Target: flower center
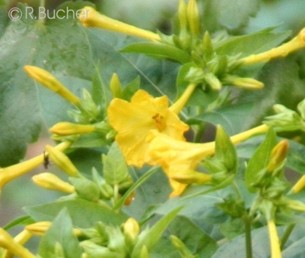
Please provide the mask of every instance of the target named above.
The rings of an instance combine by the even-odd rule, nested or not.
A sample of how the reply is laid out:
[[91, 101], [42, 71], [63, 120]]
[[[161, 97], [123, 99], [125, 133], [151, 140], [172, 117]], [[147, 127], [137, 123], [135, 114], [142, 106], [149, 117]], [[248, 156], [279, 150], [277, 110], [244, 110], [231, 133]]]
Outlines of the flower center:
[[166, 125], [165, 121], [164, 116], [163, 116], [158, 113], [156, 114], [151, 118], [153, 119], [158, 130], [158, 131], [162, 132], [165, 129]]

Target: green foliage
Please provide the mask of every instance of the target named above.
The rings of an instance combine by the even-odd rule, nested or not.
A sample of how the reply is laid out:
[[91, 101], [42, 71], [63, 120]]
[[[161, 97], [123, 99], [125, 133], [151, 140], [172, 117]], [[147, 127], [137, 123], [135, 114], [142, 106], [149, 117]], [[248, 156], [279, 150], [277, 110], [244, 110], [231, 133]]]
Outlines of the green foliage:
[[[65, 11], [57, 18], [36, 19], [25, 17], [18, 21], [8, 21], [7, 14], [8, 3], [0, 1], [0, 154], [0, 186], [4, 187], [19, 170], [21, 176], [28, 172], [24, 162], [12, 167], [24, 157], [27, 145], [37, 140], [40, 134], [60, 122], [71, 122], [77, 125], [93, 127], [94, 131], [64, 135], [50, 133], [50, 137], [57, 143], [70, 143], [69, 147], [59, 150], [67, 154], [79, 172], [76, 176], [50, 183], [54, 190], [61, 190], [60, 183], [66, 183], [61, 197], [51, 202], [23, 208], [26, 215], [9, 223], [4, 230], [47, 220], [51, 225], [43, 234], [38, 244], [30, 249], [40, 258], [56, 257], [109, 258], [184, 257], [188, 258], [211, 257], [272, 257], [275, 247], [268, 244], [278, 233], [281, 243], [282, 257], [301, 257], [304, 244], [304, 194], [296, 190], [294, 176], [304, 176], [305, 128], [304, 51], [280, 53], [277, 60], [264, 59], [254, 64], [244, 61], [276, 47], [295, 36], [300, 24], [294, 24], [296, 17], [291, 17], [289, 26], [270, 22], [277, 17], [269, 17], [262, 29], [253, 31], [253, 26], [274, 7], [283, 8], [285, 1], [213, 0], [198, 1], [198, 11], [196, 1], [180, 1], [178, 15], [172, 1], [129, 1], [127, 5], [118, 1], [64, 1], [60, 4], [45, 2], [48, 10], [70, 9], [76, 11], [87, 5], [103, 10], [111, 16], [145, 28], [150, 28], [160, 36], [160, 40], [140, 40], [115, 32], [85, 27]], [[117, 97], [127, 106], [139, 89], [147, 91], [155, 101], [157, 97], [167, 97], [171, 108], [153, 105], [147, 99], [143, 109], [131, 108], [137, 118], [126, 122], [121, 131], [112, 125], [112, 120], [121, 118], [122, 113], [111, 119], [108, 108]], [[28, 78], [23, 70], [24, 65], [38, 66], [50, 72], [81, 100], [74, 105]], [[170, 130], [179, 130], [171, 118], [177, 116], [190, 127], [183, 140]], [[140, 158], [146, 159], [143, 167], [134, 167], [128, 156], [137, 154], [137, 148], [141, 148]], [[133, 132], [136, 139], [144, 138], [140, 144], [125, 139], [135, 125], [139, 126]], [[29, 171], [48, 161], [48, 153], [43, 153]], [[186, 189], [173, 198], [168, 198], [175, 184]], [[244, 131], [260, 124], [269, 125], [264, 130]], [[267, 225], [271, 221], [275, 223], [277, 231], [270, 234]], [[157, 159], [153, 157], [154, 149], [152, 142], [157, 145], [157, 151], [163, 154]], [[54, 163], [44, 169], [61, 173]], [[292, 9], [304, 5], [296, 0], [291, 2]], [[156, 138], [160, 134], [171, 139], [158, 142]], [[190, 86], [195, 86], [189, 97], [184, 97]], [[182, 110], [175, 110], [176, 104], [184, 101]], [[26, 12], [27, 5], [17, 4], [21, 11]], [[206, 182], [195, 180], [196, 176], [206, 177]], [[155, 115], [141, 113], [147, 111], [157, 110]], [[180, 177], [181, 173], [187, 177], [187, 185]], [[182, 166], [175, 166], [174, 159]], [[128, 148], [120, 145], [127, 142]]]

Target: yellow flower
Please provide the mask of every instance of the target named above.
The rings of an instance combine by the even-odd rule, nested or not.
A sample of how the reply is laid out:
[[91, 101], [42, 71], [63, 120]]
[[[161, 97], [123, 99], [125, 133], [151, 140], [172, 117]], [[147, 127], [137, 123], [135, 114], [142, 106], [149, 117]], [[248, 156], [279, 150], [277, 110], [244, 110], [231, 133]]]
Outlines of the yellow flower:
[[280, 242], [277, 231], [276, 226], [273, 220], [272, 219], [268, 221], [268, 227], [270, 246], [271, 254], [271, 258], [280, 258], [282, 257], [280, 247]]
[[[44, 154], [41, 154], [33, 158], [17, 164], [4, 168], [0, 169], [0, 190], [7, 183], [13, 180], [18, 177], [23, 175], [31, 171], [41, 165], [44, 161]], [[66, 149], [70, 146], [70, 142], [64, 142], [54, 147], [57, 151], [62, 151]]]
[[175, 112], [170, 110], [168, 106], [168, 98], [165, 96], [154, 98], [143, 90], [138, 90], [132, 98], [130, 102], [116, 98], [112, 100], [108, 108], [108, 119], [111, 126], [117, 131], [116, 140], [122, 151], [128, 164], [140, 167], [149, 160], [148, 151], [148, 147], [147, 136], [151, 130], [156, 130], [161, 133], [169, 136], [174, 139], [180, 140], [184, 140], [183, 133], [189, 129], [188, 125], [182, 122], [178, 117]]
[[[149, 142], [149, 148], [148, 152], [149, 156], [146, 161], [149, 165], [160, 165], [169, 179], [170, 184], [173, 190], [170, 197], [178, 196], [182, 194], [188, 184], [195, 183], [203, 184], [210, 181], [212, 177], [206, 174], [197, 172], [196, 168], [200, 161], [209, 156], [213, 155], [215, 152], [215, 142], [201, 143], [192, 143], [170, 137], [170, 136], [151, 130], [147, 138], [147, 142]], [[230, 137], [233, 144], [237, 144], [257, 134], [266, 132], [268, 130], [268, 126], [262, 125]]]
[[[181, 195], [193, 177], [193, 183], [203, 183], [212, 179], [209, 175], [202, 174], [202, 177], [199, 176], [200, 173], [194, 171], [199, 162], [204, 158], [215, 153], [215, 142], [201, 144], [199, 143], [191, 143], [179, 140], [176, 140], [169, 136], [153, 131], [150, 133], [151, 141], [149, 147], [149, 152], [151, 159], [147, 162], [152, 165], [160, 165], [169, 179], [169, 182], [173, 191], [169, 197], [173, 197]], [[180, 183], [184, 181], [188, 183]]]
[[25, 67], [24, 65], [24, 70], [28, 75], [30, 77], [42, 85], [56, 93], [71, 103], [71, 104], [78, 105], [80, 104], [80, 99], [76, 96], [59, 81], [50, 73], [47, 71], [41, 68], [34, 66], [26, 65]]
[[82, 10], [79, 19], [83, 26], [88, 27], [96, 27], [104, 29], [118, 32], [133, 36], [150, 40], [155, 41], [159, 41], [161, 37], [157, 34], [150, 31], [145, 30], [119, 21], [108, 17], [99, 13], [94, 9], [91, 7], [86, 6]]

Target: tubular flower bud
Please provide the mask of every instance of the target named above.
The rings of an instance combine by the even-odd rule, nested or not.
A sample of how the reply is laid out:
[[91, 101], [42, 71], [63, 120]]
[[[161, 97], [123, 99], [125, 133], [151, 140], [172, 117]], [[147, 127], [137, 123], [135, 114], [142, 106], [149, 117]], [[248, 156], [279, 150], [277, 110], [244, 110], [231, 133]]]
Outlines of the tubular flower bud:
[[[33, 158], [17, 164], [4, 168], [0, 169], [0, 190], [7, 183], [13, 180], [18, 177], [23, 175], [31, 171], [41, 165], [44, 161], [44, 154], [41, 154]], [[69, 142], [64, 142], [53, 148], [58, 151], [62, 151], [68, 148], [70, 144]]]
[[188, 22], [187, 24], [187, 22], [186, 5], [184, 0], [179, 0], [178, 13], [179, 20], [180, 30], [182, 33], [186, 32]]
[[273, 220], [269, 220], [268, 223], [268, 227], [269, 237], [271, 253], [271, 258], [280, 258], [282, 257], [280, 247], [280, 242], [277, 231], [276, 226]]
[[266, 62], [274, 58], [280, 57], [284, 57], [293, 52], [300, 49], [305, 47], [305, 28], [303, 28], [296, 37], [295, 37], [286, 43], [283, 44], [278, 47], [272, 49], [268, 51], [258, 54], [254, 54], [247, 57], [243, 58], [240, 60], [242, 64], [246, 65], [251, 64], [263, 62]]
[[170, 178], [180, 183], [185, 184], [193, 184], [191, 183], [200, 184], [204, 184], [211, 181], [212, 180], [212, 176], [204, 173], [202, 173], [195, 171], [184, 171], [174, 174], [172, 174], [174, 175]]
[[286, 140], [282, 140], [274, 147], [271, 154], [271, 158], [267, 168], [267, 170], [271, 172], [275, 170], [282, 165], [283, 161], [285, 160], [288, 149], [288, 141]]
[[77, 105], [79, 105], [80, 101], [80, 99], [76, 96], [59, 81], [50, 73], [47, 71], [41, 68], [34, 66], [27, 65], [23, 67], [25, 71], [28, 75], [30, 77], [50, 90], [51, 90], [59, 95], [65, 99], [72, 104]]
[[63, 136], [65, 136], [77, 134], [87, 134], [95, 131], [96, 129], [97, 128], [93, 125], [89, 124], [78, 124], [67, 122], [59, 122], [49, 129], [49, 130], [51, 133]]
[[75, 188], [70, 184], [66, 182], [65, 182], [53, 174], [51, 173], [46, 173], [48, 172], [44, 173], [43, 173], [33, 176], [32, 179], [35, 184], [43, 188], [45, 188], [51, 190], [59, 191], [67, 193], [71, 193], [75, 192]]
[[64, 171], [71, 176], [77, 176], [79, 173], [77, 169], [73, 164], [69, 158], [61, 151], [49, 145], [48, 144], [45, 148], [48, 153], [51, 160], [60, 168]]
[[44, 235], [49, 228], [50, 228], [51, 224], [51, 222], [47, 221], [43, 221], [35, 223], [26, 226], [25, 229], [30, 232], [34, 235], [38, 235], [39, 236]]
[[0, 228], [0, 246], [8, 251], [8, 253], [11, 253], [19, 257], [24, 258], [35, 258], [35, 255], [34, 255], [27, 249], [20, 244], [15, 241], [4, 229]]
[[120, 98], [122, 94], [122, 88], [120, 80], [117, 74], [115, 72], [112, 76], [110, 83], [110, 87], [112, 95], [116, 98]]
[[187, 16], [190, 29], [191, 33], [195, 36], [196, 36], [199, 34], [200, 28], [200, 24], [198, 6], [196, 0], [189, 0], [187, 7]]
[[140, 231], [140, 227], [138, 222], [133, 218], [129, 218], [123, 225], [123, 229], [124, 233], [125, 234], [130, 237], [130, 239], [134, 240], [138, 235]]
[[124, 23], [101, 14], [91, 7], [87, 7], [89, 6], [83, 8], [80, 16], [79, 19], [83, 26], [88, 27], [96, 27], [107, 30], [114, 31], [141, 38], [147, 39], [153, 41], [158, 41], [160, 40], [160, 36], [158, 34]]
[[301, 191], [305, 186], [305, 176], [303, 175], [295, 184], [292, 188], [291, 191], [293, 193], [297, 193]]
[[264, 87], [264, 84], [261, 82], [252, 78], [243, 78], [235, 76], [226, 76], [224, 80], [225, 83], [228, 83], [240, 88], [249, 89], [254, 89], [252, 90], [259, 89], [260, 89]]

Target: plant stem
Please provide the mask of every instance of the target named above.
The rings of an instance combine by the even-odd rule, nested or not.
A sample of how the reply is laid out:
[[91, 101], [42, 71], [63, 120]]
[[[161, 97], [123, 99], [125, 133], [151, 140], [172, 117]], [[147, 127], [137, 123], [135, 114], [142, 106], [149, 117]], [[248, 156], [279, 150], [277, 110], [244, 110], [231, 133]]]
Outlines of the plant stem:
[[287, 227], [281, 239], [281, 248], [282, 250], [285, 245], [290, 235], [295, 227], [295, 224], [292, 224], [288, 226]]
[[252, 258], [252, 244], [251, 227], [251, 220], [248, 215], [245, 215], [244, 219], [245, 231], [245, 236], [246, 252], [246, 258]]

